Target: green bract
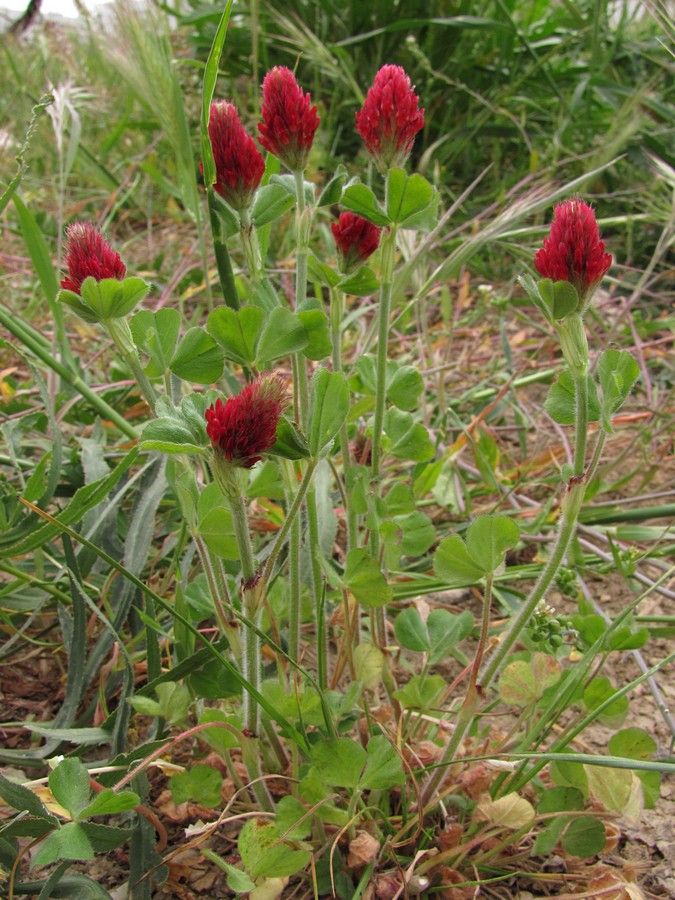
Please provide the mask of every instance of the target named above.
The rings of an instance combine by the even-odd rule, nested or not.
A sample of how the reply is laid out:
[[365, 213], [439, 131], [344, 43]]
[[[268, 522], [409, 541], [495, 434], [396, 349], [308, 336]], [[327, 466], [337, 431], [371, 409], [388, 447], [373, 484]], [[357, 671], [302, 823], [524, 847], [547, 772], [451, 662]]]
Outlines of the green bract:
[[554, 281], [548, 278], [537, 281], [529, 274], [518, 279], [520, 283], [527, 293], [530, 299], [542, 313], [548, 322], [553, 325], [556, 321], [563, 320], [569, 315], [579, 310], [580, 304], [580, 299], [576, 289], [569, 281]]
[[98, 282], [92, 277], [85, 278], [81, 286], [81, 296], [69, 290], [62, 289], [57, 296], [60, 301], [69, 305], [85, 322], [98, 323], [127, 316], [147, 295], [151, 286], [142, 279], [132, 276], [120, 281], [116, 279], [104, 279]]

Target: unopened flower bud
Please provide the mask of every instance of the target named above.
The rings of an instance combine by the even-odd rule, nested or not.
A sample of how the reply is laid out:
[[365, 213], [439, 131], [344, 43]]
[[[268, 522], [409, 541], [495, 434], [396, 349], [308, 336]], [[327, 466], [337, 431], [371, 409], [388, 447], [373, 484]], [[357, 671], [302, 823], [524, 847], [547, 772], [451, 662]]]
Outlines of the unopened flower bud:
[[383, 173], [393, 167], [403, 167], [410, 154], [416, 134], [424, 127], [424, 110], [419, 108], [419, 100], [407, 74], [399, 65], [384, 65], [376, 74], [373, 85], [368, 92], [363, 108], [356, 116], [356, 127], [377, 167]]
[[353, 271], [365, 262], [378, 248], [381, 229], [364, 218], [350, 212], [344, 212], [340, 214], [337, 224], [332, 222], [331, 227], [339, 258], [340, 269], [347, 274]]

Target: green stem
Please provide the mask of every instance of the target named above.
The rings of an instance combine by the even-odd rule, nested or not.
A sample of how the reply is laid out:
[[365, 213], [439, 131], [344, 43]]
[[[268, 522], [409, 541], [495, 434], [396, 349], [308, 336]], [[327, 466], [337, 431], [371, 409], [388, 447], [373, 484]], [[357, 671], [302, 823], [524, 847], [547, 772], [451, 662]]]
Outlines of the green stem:
[[256, 574], [256, 570], [244, 497], [239, 491], [233, 491], [226, 494], [232, 514], [234, 531], [240, 557], [242, 580], [245, 586], [253, 582]]
[[[240, 557], [242, 581], [242, 605], [245, 616], [257, 626], [259, 625], [261, 593], [256, 582], [256, 569], [244, 497], [235, 485], [236, 471], [231, 480], [232, 484], [226, 494], [232, 515], [233, 527]], [[242, 673], [255, 692], [259, 692], [260, 680], [260, 657], [261, 653], [260, 640], [256, 630], [246, 627], [242, 659]], [[259, 732], [259, 711], [257, 701], [251, 692], [245, 692], [244, 697], [244, 726], [253, 737]]]
[[593, 478], [602, 456], [607, 435], [603, 428], [598, 435], [591, 459], [586, 474], [586, 482], [589, 483]]
[[395, 255], [395, 229], [393, 226], [390, 231], [383, 235], [381, 243], [382, 261], [382, 278], [380, 288], [376, 381], [376, 392], [372, 444], [372, 473], [373, 483], [376, 484], [380, 474], [381, 460], [381, 443], [386, 397], [386, 377], [389, 324], [393, 283], [393, 270]]
[[470, 678], [470, 686], [469, 690], [475, 689], [480, 668], [487, 645], [489, 633], [490, 615], [492, 599], [492, 591], [494, 574], [490, 573], [486, 578], [486, 584], [484, 593], [482, 618], [480, 638]]
[[576, 416], [575, 423], [576, 427], [574, 459], [574, 477], [580, 477], [585, 474], [585, 463], [588, 432], [588, 378], [585, 369], [582, 374], [574, 377], [576, 404]]
[[[299, 662], [300, 638], [301, 599], [300, 554], [301, 539], [300, 520], [299, 516], [295, 516], [292, 523], [289, 542], [289, 587], [288, 608], [289, 630], [289, 655], [294, 662]], [[292, 499], [297, 488], [297, 483], [295, 477], [295, 466], [292, 462], [288, 461], [283, 464], [288, 486], [286, 494], [289, 509], [292, 504]]]
[[[347, 551], [357, 547], [358, 537], [358, 518], [352, 507], [349, 490], [350, 484], [351, 459], [347, 424], [343, 422], [339, 432], [339, 437], [342, 460], [343, 480], [345, 488], [343, 493], [344, 499], [347, 529]], [[344, 293], [339, 290], [331, 289], [330, 312], [333, 370], [337, 372], [342, 371], [342, 342], [341, 335], [344, 310]]]
[[492, 598], [493, 573], [487, 576], [484, 594], [481, 630], [477, 651], [471, 671], [470, 680], [466, 695], [459, 711], [454, 730], [448, 744], [445, 749], [440, 767], [435, 769], [421, 792], [420, 806], [423, 810], [430, 801], [446, 774], [446, 766], [453, 761], [463, 739], [473, 720], [479, 704], [481, 694], [477, 684], [480, 667], [487, 644], [489, 632], [490, 611]]
[[233, 656], [237, 661], [241, 661], [241, 644], [239, 629], [225, 582], [220, 578], [210, 553], [203, 540], [199, 534], [192, 534], [207, 582], [220, 628], [221, 632], [228, 640]]
[[138, 437], [137, 431], [112, 407], [89, 387], [79, 376], [75, 375], [61, 363], [52, 356], [42, 341], [36, 339], [20, 319], [14, 315], [8, 314], [4, 308], [0, 305], [0, 323], [19, 340], [36, 356], [63, 379], [68, 385], [86, 399], [101, 417], [112, 421], [122, 433], [133, 439]]
[[255, 226], [247, 210], [240, 212], [240, 236], [248, 268], [251, 287], [251, 295], [255, 290], [255, 286], [259, 284], [263, 279], [264, 275], [264, 270], [260, 244]]
[[296, 189], [296, 296], [295, 300], [296, 308], [305, 301], [307, 293], [307, 264], [309, 239], [311, 224], [311, 209], [306, 207], [304, 191], [304, 174], [302, 170], [297, 170], [293, 172]]
[[[326, 673], [325, 669], [327, 638], [325, 631], [325, 620], [322, 614], [321, 601], [323, 586], [321, 567], [318, 516], [315, 488], [308, 480], [308, 485], [306, 489], [306, 499], [312, 584], [313, 605], [315, 619], [319, 666], [318, 678], [321, 689], [326, 687]], [[307, 296], [308, 250], [313, 208], [306, 206], [304, 192], [304, 175], [302, 169], [293, 172], [296, 189], [296, 288], [295, 305], [297, 310], [305, 301]], [[309, 416], [309, 390], [306, 361], [300, 354], [296, 354], [296, 365], [295, 372], [298, 382], [298, 412], [300, 426], [306, 429]], [[309, 468], [305, 476], [309, 476]]]
[[144, 371], [133, 342], [128, 324], [125, 319], [110, 319], [101, 323], [111, 337], [122, 357], [129, 367], [145, 399], [153, 412], [158, 399], [157, 392]]
[[[579, 318], [574, 331], [574, 346], [576, 354], [572, 371], [575, 385], [576, 397], [575, 424], [575, 449], [573, 463], [574, 476], [567, 487], [561, 505], [561, 518], [560, 527], [552, 554], [525, 602], [481, 673], [481, 685], [485, 690], [499, 672], [508, 653], [515, 643], [539, 602], [545, 595], [563, 562], [576, 530], [577, 520], [586, 490], [585, 463], [588, 422], [588, 388], [587, 384], [588, 350], [585, 335], [576, 330], [584, 325]], [[566, 359], [571, 366], [571, 360], [566, 353]]]
[[525, 602], [510, 626], [508, 632], [504, 635], [481, 673], [481, 686], [487, 688], [499, 672], [507, 655], [517, 640], [521, 632], [531, 617], [537, 605], [544, 597], [564, 560], [576, 530], [578, 514], [586, 489], [585, 482], [577, 482], [568, 487], [563, 503], [563, 508], [560, 526], [552, 554]]
[[261, 577], [261, 581], [264, 586], [268, 584], [278, 556], [293, 523], [299, 512], [318, 461], [310, 460], [305, 471], [304, 476], [282, 526], [278, 533], [269, 555], [264, 565]]
[[307, 489], [306, 500], [312, 582], [312, 589], [314, 605], [317, 642], [317, 652], [319, 664], [318, 671], [318, 677], [319, 685], [322, 690], [326, 688], [326, 666], [327, 638], [325, 622], [322, 606], [323, 582], [320, 556], [321, 552], [318, 519], [318, 512], [315, 487], [312, 479]]
[[[381, 274], [376, 371], [376, 391], [371, 453], [371, 491], [374, 501], [380, 494], [380, 474], [382, 450], [382, 438], [386, 398], [386, 378], [387, 372], [389, 324], [394, 274], [396, 236], [396, 226], [392, 225], [390, 230], [384, 233], [381, 242]], [[379, 647], [383, 652], [386, 645], [386, 615], [384, 607], [378, 607], [374, 612], [375, 630]], [[372, 556], [379, 562], [380, 554], [380, 536], [376, 520], [370, 531], [370, 548]], [[385, 186], [385, 208], [388, 189], [388, 174]], [[387, 670], [389, 677], [391, 672]]]

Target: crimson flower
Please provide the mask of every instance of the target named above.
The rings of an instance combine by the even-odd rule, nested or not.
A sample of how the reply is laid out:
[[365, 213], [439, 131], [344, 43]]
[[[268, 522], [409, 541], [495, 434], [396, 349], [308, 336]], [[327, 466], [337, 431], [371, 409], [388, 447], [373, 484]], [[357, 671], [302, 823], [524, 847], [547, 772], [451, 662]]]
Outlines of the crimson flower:
[[96, 226], [89, 222], [75, 222], [67, 228], [66, 263], [68, 274], [61, 282], [61, 287], [80, 295], [82, 282], [88, 277], [92, 277], [97, 281], [111, 278], [122, 280], [126, 275], [126, 268], [118, 253], [112, 249]]
[[216, 455], [239, 467], [250, 468], [275, 444], [278, 420], [287, 405], [285, 383], [282, 376], [263, 374], [247, 385], [237, 396], [224, 401], [220, 399], [206, 410], [207, 432]]
[[314, 137], [320, 121], [316, 106], [311, 106], [311, 95], [304, 93], [298, 84], [293, 73], [286, 67], [276, 66], [267, 73], [262, 84], [262, 101], [261, 112], [263, 121], [258, 124], [259, 138], [261, 145], [280, 160], [292, 171], [299, 171], [305, 168]]
[[353, 270], [368, 259], [378, 248], [381, 229], [366, 219], [351, 212], [344, 212], [340, 214], [337, 224], [332, 222], [331, 227], [339, 257], [341, 270], [347, 273]]
[[376, 74], [373, 85], [368, 92], [362, 110], [356, 114], [356, 127], [379, 170], [384, 172], [393, 167], [402, 167], [410, 154], [416, 134], [424, 127], [424, 110], [419, 108], [419, 99], [415, 93], [409, 77], [401, 66], [385, 65]]
[[580, 200], [574, 198], [556, 206], [554, 216], [549, 235], [535, 255], [534, 264], [540, 274], [555, 281], [568, 281], [575, 287], [582, 301], [593, 292], [608, 270], [612, 261], [612, 255], [605, 252], [605, 243], [601, 240], [594, 212], [591, 206]]
[[247, 134], [241, 123], [235, 105], [222, 99], [211, 104], [208, 130], [213, 152], [216, 171], [215, 189], [237, 212], [248, 208], [259, 185], [265, 169], [265, 163], [252, 137]]

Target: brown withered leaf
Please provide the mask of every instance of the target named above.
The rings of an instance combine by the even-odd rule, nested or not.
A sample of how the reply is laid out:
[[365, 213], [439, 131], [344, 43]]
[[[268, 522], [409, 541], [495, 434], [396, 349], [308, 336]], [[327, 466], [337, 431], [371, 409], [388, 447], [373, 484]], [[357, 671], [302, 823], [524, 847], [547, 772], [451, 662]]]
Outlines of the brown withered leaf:
[[393, 713], [393, 709], [391, 705], [385, 704], [370, 711], [370, 718], [383, 725], [386, 725], [392, 721]]
[[437, 870], [435, 874], [440, 876], [441, 880], [439, 886], [443, 888], [435, 895], [443, 900], [472, 900], [474, 893], [474, 888], [469, 886], [455, 887], [459, 884], [466, 881], [466, 877], [457, 871], [445, 865]]
[[479, 764], [468, 769], [461, 775], [461, 784], [463, 789], [472, 800], [478, 800], [481, 795], [487, 792], [491, 784], [493, 776], [488, 771], [483, 764]]
[[604, 825], [606, 836], [605, 846], [602, 851], [603, 854], [616, 850], [622, 833], [621, 829], [614, 823], [610, 821], [604, 821]]
[[461, 841], [463, 833], [463, 826], [457, 822], [449, 825], [441, 831], [438, 837], [438, 845], [441, 850], [448, 850], [458, 846]]
[[606, 871], [601, 875], [591, 880], [588, 884], [588, 888], [589, 894], [601, 893], [603, 900], [645, 900], [645, 896], [637, 885], [628, 883], [623, 880], [620, 872], [616, 870]]
[[160, 794], [155, 804], [155, 808], [163, 817], [172, 822], [179, 824], [200, 819], [207, 821], [213, 821], [218, 817], [219, 813], [217, 809], [209, 809], [198, 804], [189, 801], [179, 804], [174, 803], [170, 789], [165, 789]]
[[439, 761], [443, 753], [443, 748], [432, 741], [424, 740], [417, 745], [414, 757], [420, 763], [425, 766]]
[[359, 868], [364, 866], [373, 861], [376, 857], [380, 849], [380, 845], [379, 841], [367, 832], [361, 831], [350, 843], [347, 864], [348, 868]]
[[399, 875], [395, 874], [384, 874], [375, 877], [365, 891], [363, 896], [365, 900], [394, 900], [395, 897], [399, 896], [403, 885]]

